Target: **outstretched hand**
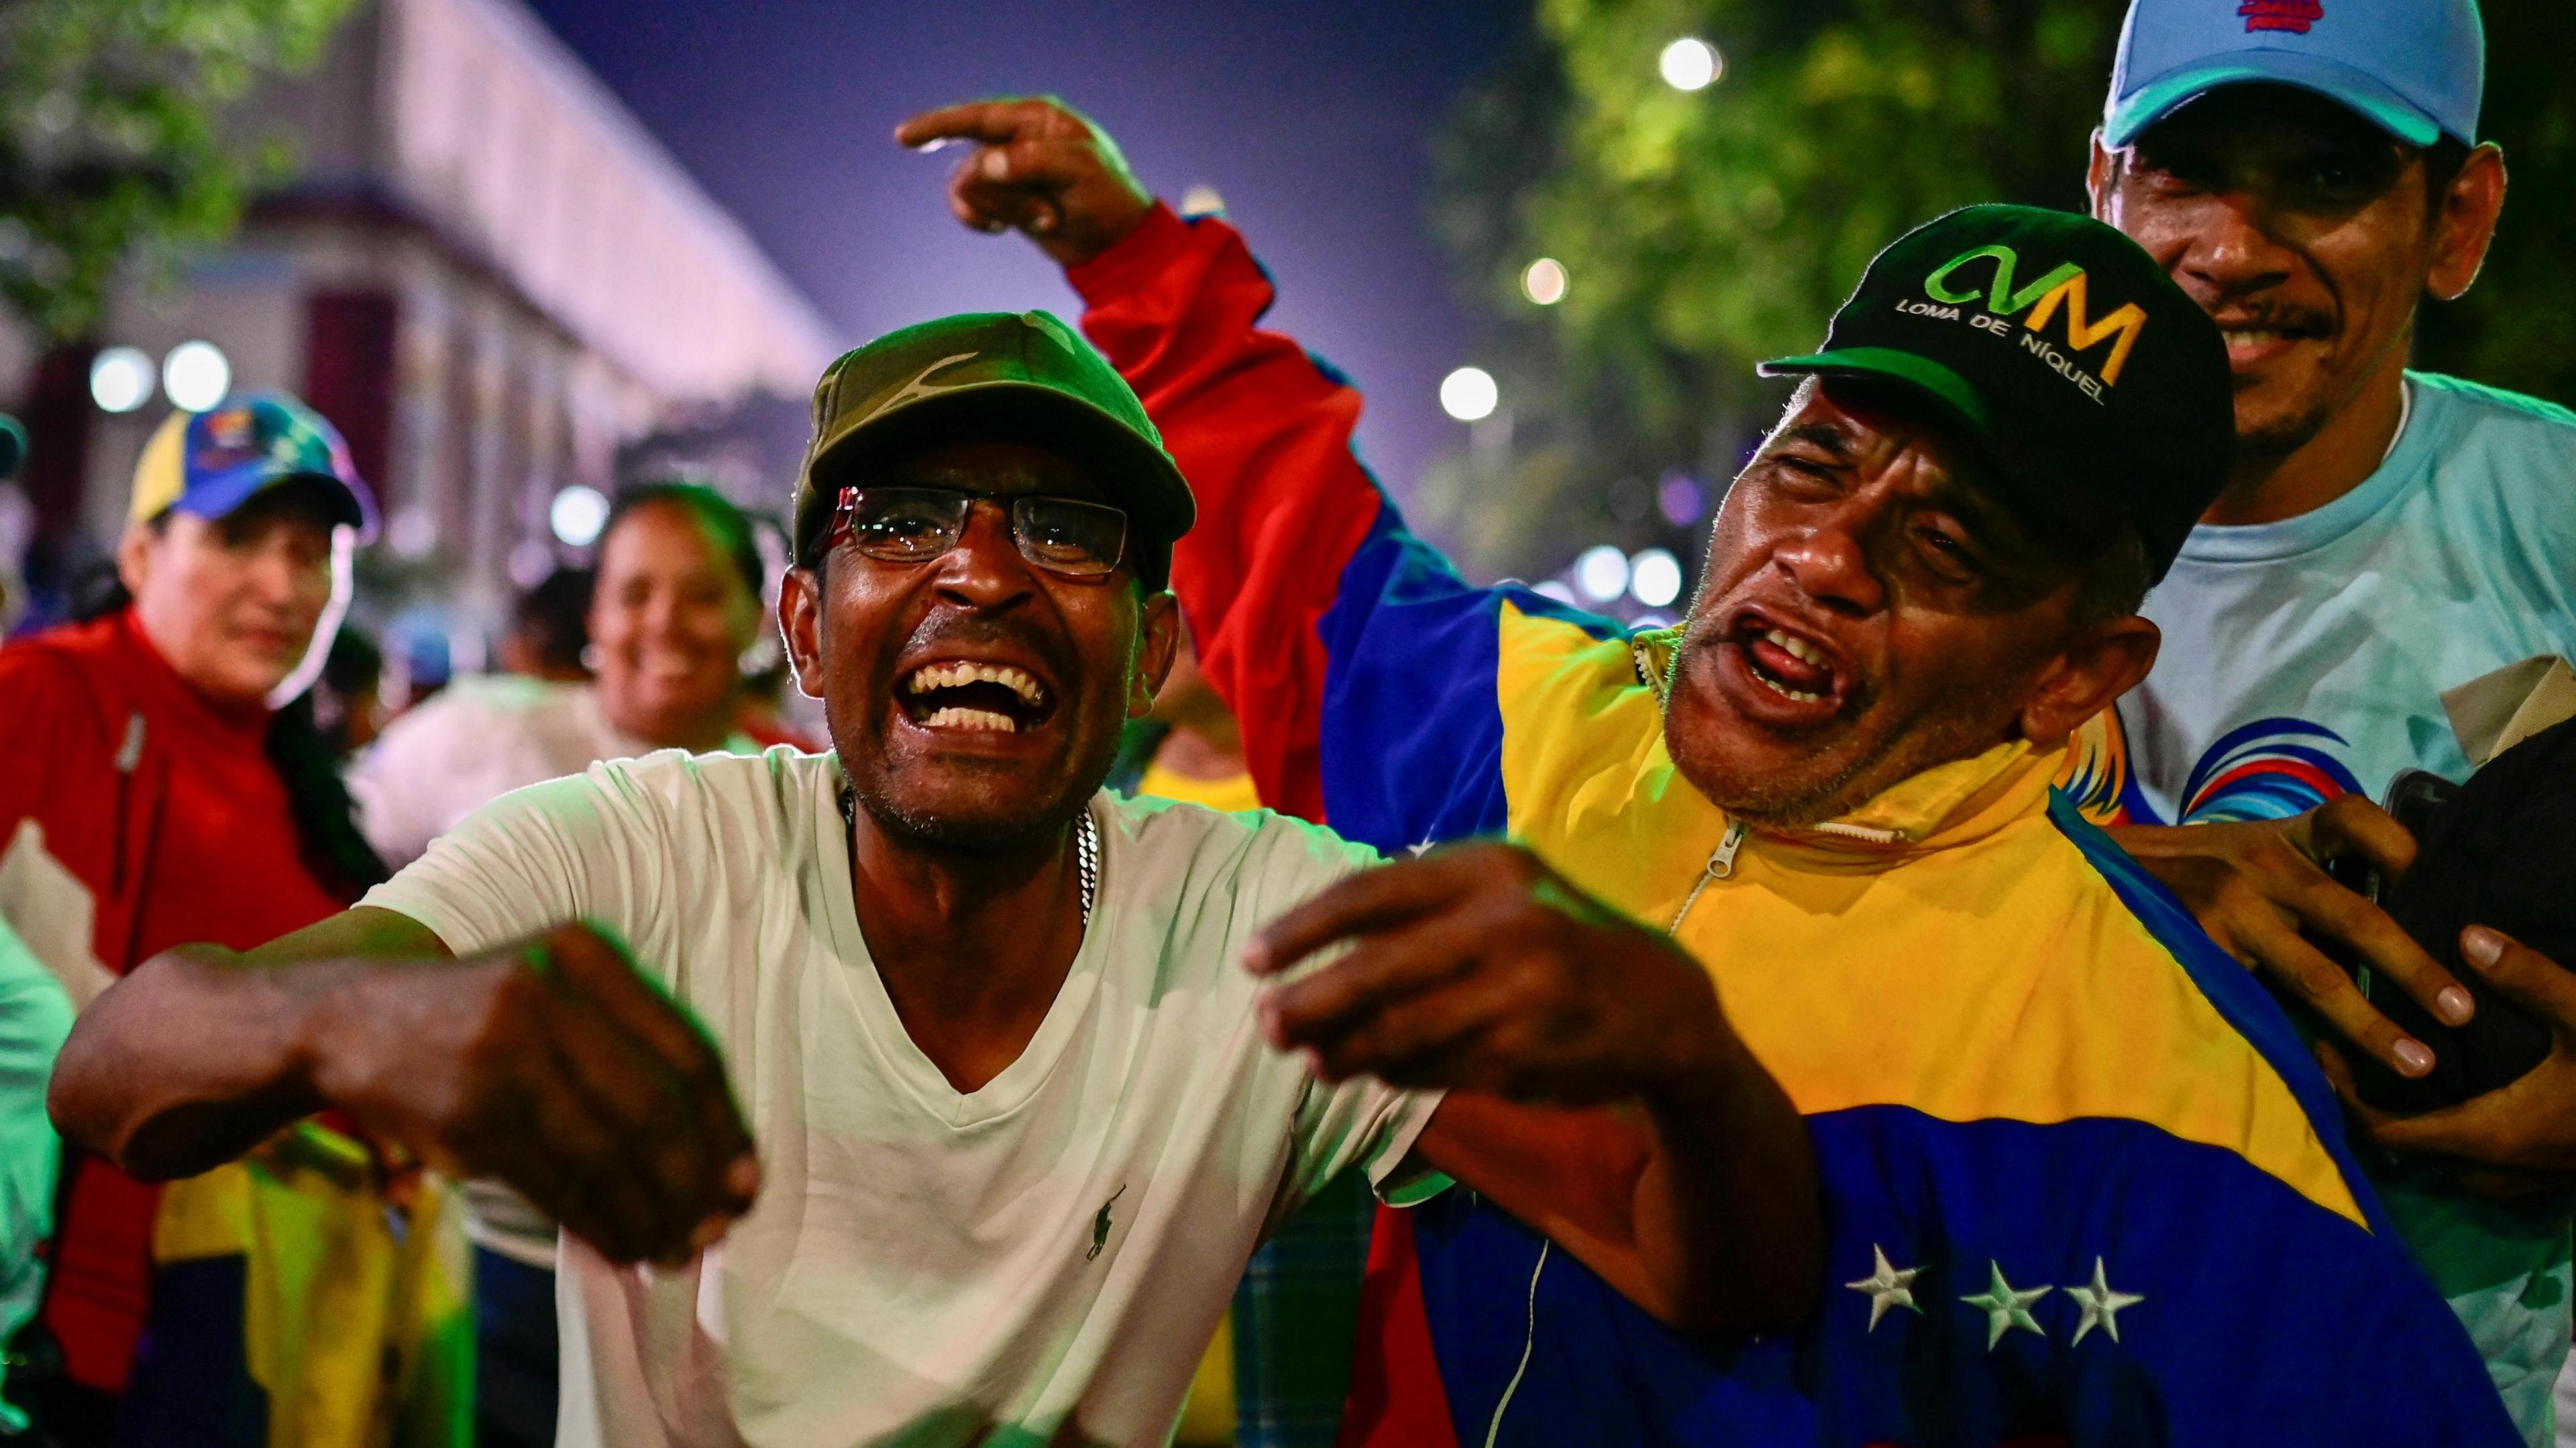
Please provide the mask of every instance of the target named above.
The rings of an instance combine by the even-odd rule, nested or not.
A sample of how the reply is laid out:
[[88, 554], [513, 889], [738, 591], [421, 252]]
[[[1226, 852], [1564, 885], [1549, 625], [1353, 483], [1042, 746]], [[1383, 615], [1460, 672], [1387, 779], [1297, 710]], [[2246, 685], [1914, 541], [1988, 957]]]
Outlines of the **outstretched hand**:
[[1328, 948], [1348, 941], [1349, 951], [1318, 970], [1269, 987], [1260, 1007], [1263, 1030], [1276, 1048], [1306, 1052], [1317, 1074], [1333, 1081], [1365, 1073], [1403, 1087], [1480, 1089], [1527, 1102], [1575, 1107], [1691, 1088], [1735, 1063], [1741, 1053], [1704, 968], [1674, 944], [1589, 898], [1522, 847], [1480, 842], [1389, 864], [1343, 881], [1270, 924], [1247, 954], [1247, 967], [1272, 978]]
[[2336, 1031], [2402, 1076], [2419, 1077], [2433, 1069], [2433, 1052], [2369, 1004], [2350, 974], [2319, 950], [2309, 937], [2339, 942], [2447, 1025], [2470, 1020], [2475, 1005], [2469, 993], [2383, 910], [2329, 876], [2324, 862], [2347, 854], [2366, 858], [2391, 880], [2401, 877], [2414, 859], [2415, 841], [2395, 819], [2364, 797], [2345, 796], [2291, 818], [2240, 823], [2116, 827], [2109, 832], [2117, 843], [2181, 899], [2213, 940], [2241, 962], [2263, 972], [2310, 1004]]
[[[1343, 881], [1271, 924], [1247, 952], [1247, 967], [1269, 979], [1258, 1012], [1272, 1045], [1300, 1052], [1327, 1082], [1365, 1073], [1404, 1088], [1450, 1088], [1414, 1148], [1426, 1162], [1542, 1231], [1663, 1322], [1690, 1333], [1730, 1334], [1794, 1328], [1815, 1306], [1823, 1243], [1812, 1150], [1796, 1107], [1728, 1024], [1706, 969], [1668, 939], [1590, 898], [1522, 847], [1478, 842], [1383, 866]], [[1300, 974], [1294, 967], [1331, 949], [1343, 952]]]
[[989, 233], [1015, 228], [1032, 239], [1060, 264], [1069, 267], [1091, 260], [1128, 234], [1152, 210], [1152, 195], [1137, 182], [1113, 140], [1085, 116], [1052, 97], [989, 99], [915, 115], [895, 131], [898, 143], [926, 151], [957, 141], [974, 146], [952, 174], [948, 190], [951, 209], [966, 226]]
[[612, 1260], [677, 1262], [709, 1244], [752, 1203], [760, 1170], [715, 1047], [683, 1010], [636, 972], [619, 946], [588, 925], [576, 924], [475, 959], [370, 970], [316, 1031], [309, 1074], [321, 1097], [451, 1177], [500, 1179]]

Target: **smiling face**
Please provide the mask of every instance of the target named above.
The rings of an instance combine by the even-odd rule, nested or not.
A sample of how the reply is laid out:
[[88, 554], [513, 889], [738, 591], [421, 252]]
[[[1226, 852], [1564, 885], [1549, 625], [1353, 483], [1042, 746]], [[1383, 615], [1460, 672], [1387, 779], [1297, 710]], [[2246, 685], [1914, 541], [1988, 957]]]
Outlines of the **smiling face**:
[[271, 486], [220, 519], [209, 520], [173, 509], [154, 525], [129, 527], [119, 547], [119, 568], [145, 635], [176, 672], [203, 695], [224, 707], [255, 708], [304, 660], [333, 590], [333, 512], [323, 485], [296, 481]]
[[618, 730], [658, 747], [715, 748], [727, 737], [740, 681], [739, 658], [753, 643], [760, 620], [760, 601], [710, 526], [683, 503], [658, 501], [639, 506], [620, 517], [600, 544], [597, 576], [588, 623], [596, 654], [597, 685], [602, 710]]
[[2097, 214], [2135, 239], [2221, 327], [2234, 379], [2239, 465], [2269, 465], [2314, 436], [2375, 379], [2391, 377], [2405, 362], [2417, 301], [2430, 286], [2444, 296], [2466, 289], [2501, 199], [2501, 169], [2484, 150], [2449, 188], [2427, 188], [2425, 156], [2324, 97], [2280, 86], [2241, 84], [2197, 98], [2117, 153], [2097, 151], [2091, 180]]
[[2080, 570], [2043, 548], [1976, 482], [1983, 465], [1912, 408], [1875, 390], [1831, 379], [1803, 388], [1796, 405], [1734, 484], [1715, 525], [1705, 582], [1685, 627], [1666, 713], [1667, 746], [1683, 774], [1719, 805], [1757, 825], [1804, 826], [1847, 812], [1905, 777], [2020, 736], [2049, 747], [2143, 676], [2154, 655], [2155, 629], [2122, 609], [2087, 620]]
[[869, 486], [956, 489], [980, 495], [955, 546], [927, 562], [890, 562], [840, 544], [816, 568], [791, 571], [781, 598], [781, 621], [801, 687], [824, 700], [828, 729], [860, 805], [881, 828], [945, 848], [980, 850], [1020, 841], [1070, 820], [1104, 781], [1124, 722], [1146, 712], [1171, 660], [1178, 615], [1169, 594], [1144, 595], [1128, 565], [1096, 578], [1071, 578], [1034, 566], [1019, 553], [1005, 500], [1030, 495], [1110, 501], [1090, 470], [1048, 449], [1008, 442], [945, 446], [868, 470]]

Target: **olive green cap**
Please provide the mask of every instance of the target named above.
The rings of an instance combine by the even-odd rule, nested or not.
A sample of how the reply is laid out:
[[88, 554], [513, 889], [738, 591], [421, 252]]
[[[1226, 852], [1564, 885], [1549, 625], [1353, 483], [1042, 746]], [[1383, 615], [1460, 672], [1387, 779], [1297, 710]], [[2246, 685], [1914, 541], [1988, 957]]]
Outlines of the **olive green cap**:
[[927, 447], [965, 441], [1012, 441], [1051, 447], [1093, 468], [1130, 517], [1132, 559], [1150, 588], [1163, 588], [1170, 545], [1189, 529], [1196, 513], [1191, 492], [1135, 393], [1102, 355], [1060, 320], [1047, 312], [957, 314], [889, 333], [840, 356], [823, 372], [812, 401], [813, 432], [798, 479], [792, 516], [798, 561], [810, 563], [829, 526], [841, 487], [862, 482], [869, 465]]

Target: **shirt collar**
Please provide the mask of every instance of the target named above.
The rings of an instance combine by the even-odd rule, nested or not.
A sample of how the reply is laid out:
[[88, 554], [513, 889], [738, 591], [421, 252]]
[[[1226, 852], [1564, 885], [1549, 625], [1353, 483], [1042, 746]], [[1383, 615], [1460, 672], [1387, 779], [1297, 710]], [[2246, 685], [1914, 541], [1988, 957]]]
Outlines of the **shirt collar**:
[[2041, 809], [2063, 758], [2063, 747], [2040, 752], [2024, 739], [1999, 744], [1978, 755], [1930, 768], [1901, 781], [1842, 816], [1813, 826], [1759, 831], [1790, 842], [1840, 854], [1885, 855], [1944, 849], [1971, 843]]

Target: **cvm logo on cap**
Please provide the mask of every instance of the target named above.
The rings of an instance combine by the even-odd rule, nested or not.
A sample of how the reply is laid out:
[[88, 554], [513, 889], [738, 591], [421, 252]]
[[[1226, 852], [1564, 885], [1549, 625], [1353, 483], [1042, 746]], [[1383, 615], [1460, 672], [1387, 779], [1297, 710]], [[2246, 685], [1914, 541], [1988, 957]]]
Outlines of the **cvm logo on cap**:
[[2273, 32], [2307, 34], [2314, 23], [2325, 18], [2322, 0], [2244, 0], [2235, 13], [2245, 19], [2246, 33]]
[[[2102, 389], [2115, 385], [2149, 318], [2136, 302], [2126, 302], [2097, 321], [2091, 320], [2086, 271], [2072, 262], [2061, 264], [2018, 290], [2013, 287], [2019, 259], [2013, 249], [2000, 243], [1974, 248], [1952, 258], [1924, 278], [1923, 290], [1936, 301], [1954, 307], [1982, 302], [1991, 320], [1973, 319], [1985, 330], [2004, 332], [2001, 320], [2029, 311], [2020, 340], [2023, 347], [2100, 402]], [[1983, 258], [1994, 262], [1988, 290], [1954, 290], [1947, 284], [1956, 272]], [[2089, 351], [2107, 340], [2112, 344], [2096, 378], [2065, 354]], [[2065, 353], [2047, 343], [2042, 333], [2061, 312], [2065, 315]]]

